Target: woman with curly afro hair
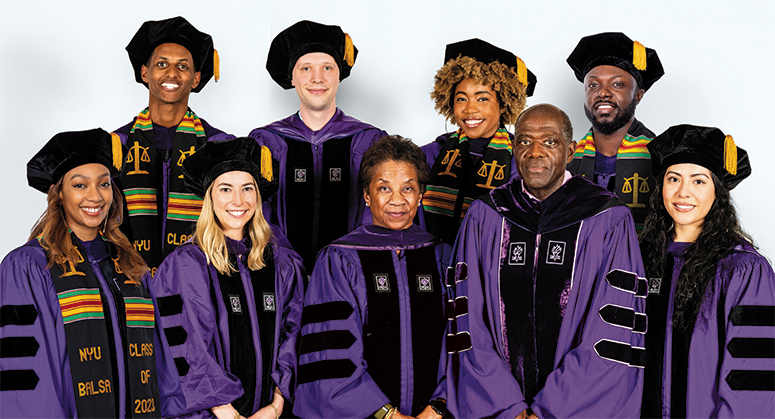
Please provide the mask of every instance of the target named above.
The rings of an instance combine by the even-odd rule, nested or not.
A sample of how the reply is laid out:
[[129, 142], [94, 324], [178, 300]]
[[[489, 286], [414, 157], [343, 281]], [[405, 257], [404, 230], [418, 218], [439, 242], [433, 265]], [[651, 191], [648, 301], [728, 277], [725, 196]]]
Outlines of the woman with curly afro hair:
[[526, 97], [531, 95], [537, 79], [514, 54], [478, 39], [471, 39], [447, 45], [444, 66], [436, 73], [434, 90], [431, 94], [438, 112], [460, 128], [456, 131], [444, 134], [422, 148], [431, 171], [431, 179], [423, 199], [423, 213], [426, 230], [445, 241], [445, 258], [446, 262], [461, 222], [470, 203], [477, 197], [517, 176], [512, 153], [512, 134], [505, 129], [506, 125], [512, 125], [525, 107]]
[[748, 154], [717, 128], [680, 125], [670, 128], [648, 144], [657, 185], [650, 199], [652, 211], [645, 221], [645, 228], [639, 238], [648, 281], [645, 379], [641, 417], [775, 417], [775, 354], [771, 345], [775, 338], [775, 274], [768, 261], [755, 250], [748, 235], [741, 230], [729, 191], [751, 174]]

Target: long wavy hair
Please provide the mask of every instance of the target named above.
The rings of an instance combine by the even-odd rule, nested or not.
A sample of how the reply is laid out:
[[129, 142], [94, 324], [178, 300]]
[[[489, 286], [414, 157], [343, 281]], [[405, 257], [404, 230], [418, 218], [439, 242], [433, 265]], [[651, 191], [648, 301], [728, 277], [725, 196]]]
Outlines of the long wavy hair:
[[[212, 196], [212, 182], [204, 194], [202, 210], [196, 226], [195, 237], [195, 242], [202, 250], [207, 258], [207, 262], [212, 264], [220, 274], [229, 275], [238, 271], [230, 260], [225, 236], [220, 223], [215, 214]], [[260, 193], [254, 179], [257, 196], [257, 207], [254, 214], [245, 226], [252, 245], [247, 260], [247, 267], [251, 270], [259, 270], [265, 266], [264, 251], [272, 236], [271, 229], [265, 219], [261, 210], [261, 198]]]
[[[730, 253], [734, 247], [745, 240], [752, 244], [752, 238], [741, 229], [732, 201], [729, 190], [714, 173], [710, 173], [715, 187], [715, 199], [705, 219], [697, 240], [689, 246], [684, 255], [685, 261], [675, 285], [673, 322], [675, 327], [685, 331], [692, 327], [704, 302], [713, 298], [712, 286], [707, 292], [709, 284], [713, 283], [719, 261]], [[656, 186], [649, 202], [653, 210], [646, 219], [644, 229], [639, 238], [640, 245], [646, 271], [648, 277], [663, 277], [673, 273], [664, 271], [667, 256], [666, 249], [674, 234], [674, 224], [665, 207], [662, 195], [665, 172], [656, 178]]]
[[[47, 268], [51, 268], [55, 263], [61, 266], [63, 270], [68, 262], [77, 265], [80, 258], [76, 248], [71, 240], [60, 195], [62, 190], [63, 178], [49, 188], [47, 196], [47, 207], [32, 228], [29, 240], [39, 238], [40, 245], [46, 250], [48, 263]], [[111, 182], [113, 199], [101, 231], [102, 236], [112, 243], [117, 248], [117, 256], [116, 265], [127, 277], [130, 283], [138, 284], [145, 273], [149, 270], [148, 266], [123, 233], [119, 228], [122, 221], [123, 211], [123, 198], [121, 192], [115, 184]]]

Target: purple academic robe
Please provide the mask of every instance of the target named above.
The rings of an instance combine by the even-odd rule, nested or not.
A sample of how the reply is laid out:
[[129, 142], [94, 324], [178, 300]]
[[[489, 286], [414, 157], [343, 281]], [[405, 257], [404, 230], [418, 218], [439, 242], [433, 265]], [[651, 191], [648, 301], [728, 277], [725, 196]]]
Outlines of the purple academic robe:
[[[36, 239], [9, 253], [0, 265], [0, 312], [8, 316], [15, 305], [18, 314], [26, 307], [32, 307], [36, 313], [33, 322], [22, 321], [18, 324], [6, 324], [5, 319], [0, 320], [0, 339], [15, 337], [33, 337], [40, 347], [32, 357], [0, 357], [0, 371], [19, 370], [32, 370], [38, 377], [37, 383], [32, 390], [0, 391], [0, 417], [7, 418], [27, 417], [70, 418], [77, 416], [75, 396], [61, 308], [50, 272], [46, 267], [47, 263], [45, 251]], [[162, 416], [176, 415], [183, 410], [185, 404], [171, 353], [166, 340], [159, 332], [159, 316], [157, 310], [154, 344]], [[98, 281], [108, 310], [105, 314], [115, 322], [117, 318], [117, 305], [99, 266], [99, 261], [88, 253], [87, 258]], [[117, 366], [124, 365], [126, 356], [119, 327], [112, 327]], [[114, 388], [126, 390], [128, 385], [124, 368], [118, 368]], [[123, 418], [127, 409], [126, 392], [119, 393], [119, 416]]]
[[[234, 301], [227, 307], [222, 296], [218, 272], [211, 264], [207, 264], [205, 255], [199, 247], [189, 242], [177, 248], [163, 261], [151, 283], [160, 305], [162, 327], [168, 335], [180, 335], [178, 340], [170, 337], [171, 350], [179, 370], [181, 384], [187, 401], [185, 412], [189, 417], [214, 417], [209, 408], [234, 402], [245, 393], [245, 389], [230, 365], [232, 360], [230, 349], [230, 315], [235, 312]], [[239, 278], [246, 298], [237, 304], [240, 315], [248, 314], [256, 360], [256, 379], [254, 404], [251, 412], [242, 414], [248, 416], [260, 408], [261, 395], [272, 391], [261, 387], [266, 377], [261, 376], [262, 366], [267, 362], [272, 382], [279, 388], [286, 399], [293, 399], [297, 361], [296, 344], [303, 300], [302, 280], [305, 275], [298, 255], [292, 250], [270, 243], [274, 262], [274, 275], [275, 313], [273, 353], [262, 353], [262, 334], [256, 312], [267, 308], [254, 299], [256, 285], [243, 261], [250, 249], [242, 243], [227, 239], [231, 255], [241, 255], [232, 259], [239, 272], [232, 274], [231, 279]]]
[[[649, 354], [646, 370], [647, 377], [660, 372], [662, 376], [655, 386], [647, 386], [644, 390], [644, 411], [647, 403], [662, 417], [713, 418], [737, 417], [742, 418], [775, 417], [775, 355], [772, 344], [775, 338], [775, 274], [769, 262], [747, 243], [736, 246], [732, 253], [719, 261], [716, 276], [706, 292], [713, 296], [703, 302], [691, 335], [688, 352], [676, 357], [674, 340], [675, 335], [672, 321], [675, 284], [684, 262], [683, 255], [689, 243], [669, 243], [667, 251], [673, 262], [673, 269], [669, 277], [662, 281], [650, 279], [648, 303], [650, 320], [647, 342]], [[652, 311], [662, 305], [657, 301], [669, 296], [659, 315]], [[653, 337], [663, 338], [663, 344], [656, 347], [649, 341]], [[685, 408], [685, 412], [670, 412], [673, 406], [679, 409]], [[676, 371], [676, 365], [681, 365], [680, 370]]]
[[311, 131], [297, 113], [253, 131], [248, 135], [269, 149], [273, 157], [279, 161], [279, 191], [264, 203], [264, 213], [267, 220], [277, 225], [303, 259], [307, 270], [311, 271], [318, 249], [359, 226], [371, 223], [371, 214], [365, 206], [357, 179], [363, 154], [376, 140], [386, 135], [386, 132], [344, 114], [341, 110], [337, 109], [333, 117], [321, 130]]
[[416, 225], [397, 231], [371, 225], [360, 227], [321, 250], [305, 297], [295, 415], [311, 418], [366, 418], [389, 402], [403, 413], [414, 416], [426, 407], [438, 382], [439, 359], [443, 351], [445, 289], [439, 272], [440, 242]]
[[435, 396], [446, 398], [450, 412], [457, 418], [490, 417], [513, 418], [530, 407], [540, 419], [558, 417], [635, 417], [639, 415], [643, 376], [646, 282], [631, 212], [611, 193], [575, 175], [544, 201], [535, 201], [524, 192], [521, 180], [515, 180], [492, 191], [470, 206], [459, 232], [455, 250], [455, 321], [450, 323], [446, 345], [448, 353], [446, 381], [441, 384]]

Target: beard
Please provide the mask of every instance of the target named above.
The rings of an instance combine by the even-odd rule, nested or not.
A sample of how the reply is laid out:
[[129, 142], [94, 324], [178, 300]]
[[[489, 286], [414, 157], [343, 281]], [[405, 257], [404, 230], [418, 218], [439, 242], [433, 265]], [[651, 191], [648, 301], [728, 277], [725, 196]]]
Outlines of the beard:
[[591, 110], [585, 104], [584, 107], [585, 115], [591, 123], [594, 129], [602, 134], [607, 135], [612, 134], [629, 122], [634, 115], [637, 104], [637, 100], [633, 97], [629, 105], [620, 112], [614, 119], [609, 122], [602, 122], [596, 120]]

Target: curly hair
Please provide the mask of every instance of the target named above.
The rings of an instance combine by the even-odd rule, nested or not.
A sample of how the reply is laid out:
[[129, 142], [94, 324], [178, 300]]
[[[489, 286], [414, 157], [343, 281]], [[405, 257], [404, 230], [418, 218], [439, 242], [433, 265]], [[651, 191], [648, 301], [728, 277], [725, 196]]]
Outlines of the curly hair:
[[[752, 243], [752, 238], [741, 229], [728, 189], [712, 171], [711, 175], [715, 188], [715, 199], [707, 215], [697, 240], [689, 246], [684, 255], [685, 261], [675, 285], [673, 323], [678, 330], [689, 331], [694, 325], [703, 302], [713, 299], [713, 292], [707, 292], [708, 286], [714, 282], [718, 262], [730, 253], [734, 247], [744, 240]], [[648, 277], [660, 277], [673, 274], [664, 270], [667, 255], [666, 248], [673, 235], [674, 224], [665, 207], [662, 195], [664, 172], [656, 178], [656, 186], [650, 200], [652, 211], [645, 220], [645, 227], [639, 238], [641, 252]]]
[[[60, 178], [58, 182], [50, 186], [47, 196], [48, 206], [33, 227], [28, 241], [40, 237], [40, 244], [46, 251], [48, 262], [47, 268], [51, 268], [56, 262], [64, 269], [66, 263], [71, 262], [77, 265], [79, 258], [78, 253], [70, 238], [68, 226], [65, 221], [65, 216], [60, 195], [64, 178]], [[139, 284], [142, 277], [149, 269], [145, 262], [128, 239], [119, 228], [122, 221], [123, 207], [123, 196], [116, 184], [111, 182], [113, 199], [107, 214], [102, 235], [117, 248], [117, 258], [116, 263], [129, 279], [130, 283]]]
[[421, 193], [424, 193], [427, 184], [430, 179], [429, 168], [427, 164], [425, 155], [420, 148], [409, 139], [403, 137], [398, 135], [389, 135], [383, 137], [371, 145], [368, 150], [364, 153], [359, 170], [358, 181], [363, 191], [367, 191], [371, 183], [376, 167], [383, 163], [388, 161], [405, 162], [414, 166], [418, 177], [417, 181], [419, 185]]
[[454, 99], [455, 89], [458, 83], [469, 78], [480, 84], [490, 86], [495, 92], [502, 111], [500, 119], [500, 125], [513, 125], [519, 115], [525, 107], [526, 99], [526, 86], [519, 82], [515, 70], [497, 61], [487, 64], [466, 56], [461, 56], [448, 61], [435, 75], [435, 84], [431, 96], [435, 103], [435, 108], [438, 113], [447, 118], [450, 122], [455, 123], [454, 112]]

